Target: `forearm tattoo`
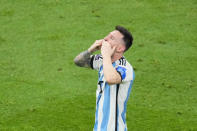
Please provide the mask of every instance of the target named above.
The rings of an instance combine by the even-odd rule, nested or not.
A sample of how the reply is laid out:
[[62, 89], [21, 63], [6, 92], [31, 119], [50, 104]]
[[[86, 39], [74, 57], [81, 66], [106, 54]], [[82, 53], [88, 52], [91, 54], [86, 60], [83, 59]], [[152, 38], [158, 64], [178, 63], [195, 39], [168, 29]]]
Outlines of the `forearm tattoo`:
[[90, 62], [91, 60], [90, 55], [92, 54], [87, 51], [83, 51], [85, 52], [81, 52], [78, 56], [75, 57], [74, 61], [77, 66], [84, 67], [91, 67]]

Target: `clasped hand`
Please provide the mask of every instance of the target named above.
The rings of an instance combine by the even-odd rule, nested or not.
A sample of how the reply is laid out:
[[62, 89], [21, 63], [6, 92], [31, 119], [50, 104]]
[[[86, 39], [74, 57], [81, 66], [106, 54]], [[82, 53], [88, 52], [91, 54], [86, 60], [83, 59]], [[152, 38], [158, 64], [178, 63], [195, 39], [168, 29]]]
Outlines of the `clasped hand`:
[[103, 57], [110, 57], [114, 54], [115, 50], [116, 47], [114, 46], [115, 47], [111, 47], [111, 46], [108, 42], [103, 39], [99, 40], [96, 40], [92, 46], [91, 44], [91, 47], [87, 50], [91, 53], [92, 53], [98, 50], [101, 50], [101, 53]]
[[114, 46], [115, 47], [111, 47], [111, 46], [108, 42], [103, 40], [101, 48], [101, 53], [103, 57], [110, 57], [114, 54], [115, 50], [116, 47]]

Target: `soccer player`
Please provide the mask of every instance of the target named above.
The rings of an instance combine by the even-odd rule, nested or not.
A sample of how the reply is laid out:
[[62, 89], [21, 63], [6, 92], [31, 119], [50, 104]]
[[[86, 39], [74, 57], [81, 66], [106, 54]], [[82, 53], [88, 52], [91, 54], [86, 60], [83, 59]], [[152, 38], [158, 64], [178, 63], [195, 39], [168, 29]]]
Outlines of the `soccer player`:
[[[93, 69], [98, 71], [98, 84], [96, 92], [96, 109], [95, 118], [94, 131], [127, 131], [126, 118], [126, 108], [129, 95], [131, 91], [132, 85], [134, 78], [134, 71], [132, 67], [123, 55], [132, 45], [133, 38], [130, 32], [125, 28], [120, 26], [116, 26], [114, 31], [110, 32], [105, 38], [100, 40], [96, 40], [90, 47], [87, 51], [81, 52], [74, 60], [75, 64], [81, 67], [90, 67]], [[101, 54], [93, 55], [91, 54], [94, 52], [98, 50], [101, 50]]]

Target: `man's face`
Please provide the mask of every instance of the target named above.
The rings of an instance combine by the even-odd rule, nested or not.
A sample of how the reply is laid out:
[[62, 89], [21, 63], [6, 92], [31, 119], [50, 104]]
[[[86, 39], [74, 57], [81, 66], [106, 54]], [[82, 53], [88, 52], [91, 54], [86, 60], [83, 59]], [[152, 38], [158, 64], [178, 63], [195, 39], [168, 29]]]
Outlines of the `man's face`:
[[117, 52], [121, 52], [124, 51], [125, 47], [123, 39], [123, 35], [117, 30], [115, 30], [111, 32], [103, 39], [108, 42], [111, 46], [112, 47], [116, 46], [116, 50]]

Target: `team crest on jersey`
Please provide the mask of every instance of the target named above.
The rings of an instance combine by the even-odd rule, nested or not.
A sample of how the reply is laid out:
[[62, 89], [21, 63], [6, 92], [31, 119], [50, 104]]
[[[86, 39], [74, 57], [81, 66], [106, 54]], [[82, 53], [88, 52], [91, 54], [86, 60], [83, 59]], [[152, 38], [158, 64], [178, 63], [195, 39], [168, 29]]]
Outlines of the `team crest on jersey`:
[[126, 76], [126, 68], [119, 66], [115, 69], [121, 74], [122, 80], [124, 80]]

